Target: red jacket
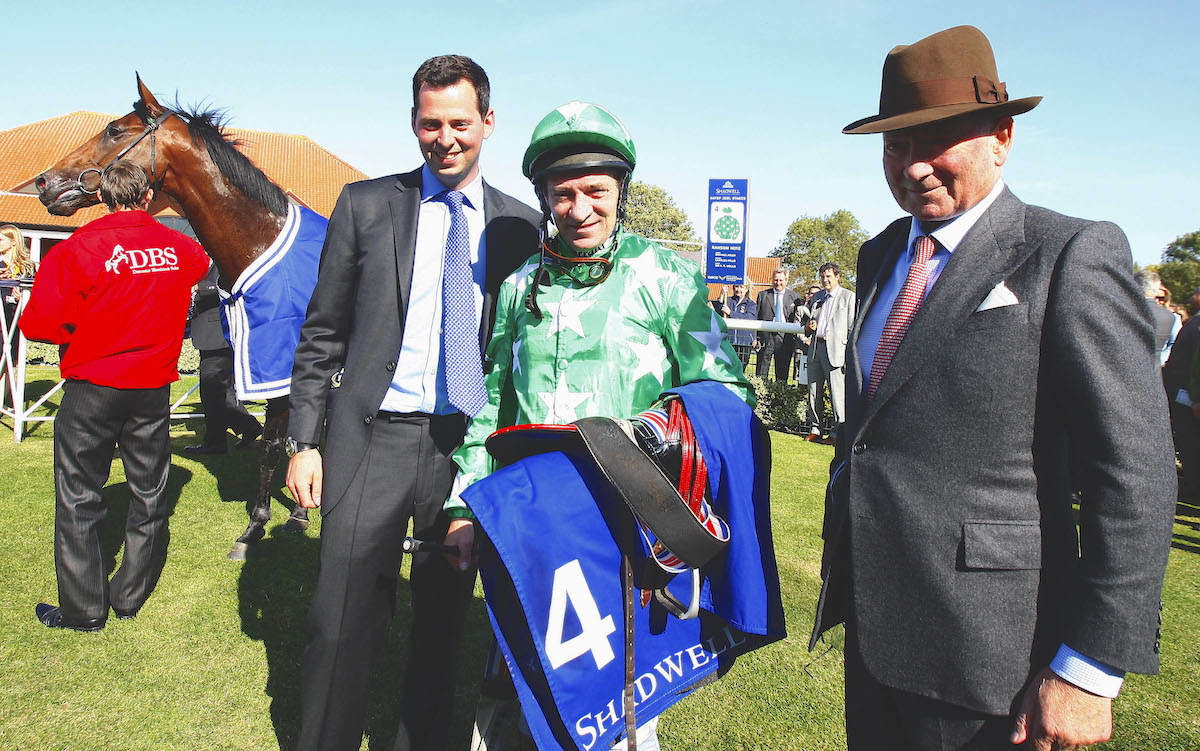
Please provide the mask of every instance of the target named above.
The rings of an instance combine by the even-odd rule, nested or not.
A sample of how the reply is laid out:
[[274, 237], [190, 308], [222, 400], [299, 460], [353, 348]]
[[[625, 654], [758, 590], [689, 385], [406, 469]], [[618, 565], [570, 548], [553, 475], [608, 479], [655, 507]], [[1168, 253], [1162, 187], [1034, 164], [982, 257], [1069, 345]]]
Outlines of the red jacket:
[[28, 339], [62, 344], [60, 370], [63, 377], [116, 388], [156, 388], [178, 380], [177, 368], [192, 288], [206, 273], [210, 263], [199, 243], [160, 224], [143, 210], [119, 211], [86, 224], [55, 248], [42, 263], [36, 275], [30, 300], [19, 320], [19, 327]]

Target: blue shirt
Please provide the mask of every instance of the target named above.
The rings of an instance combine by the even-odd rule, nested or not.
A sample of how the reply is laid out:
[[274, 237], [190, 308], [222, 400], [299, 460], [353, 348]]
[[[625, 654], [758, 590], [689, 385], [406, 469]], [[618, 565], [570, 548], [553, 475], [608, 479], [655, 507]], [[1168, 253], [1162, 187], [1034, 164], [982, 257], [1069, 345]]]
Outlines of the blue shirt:
[[[866, 312], [856, 344], [864, 384], [868, 384], [880, 338], [895, 301], [906, 281], [915, 254], [915, 241], [924, 234], [918, 221], [912, 220], [910, 224], [910, 230], [906, 248], [888, 276], [881, 284], [874, 301]], [[928, 274], [925, 295], [929, 294], [954, 251], [968, 232], [1004, 189], [1004, 182], [999, 179], [987, 197], [966, 212], [934, 229], [929, 235], [935, 240], [935, 252], [927, 264]]]
[[[422, 190], [418, 218], [412, 278], [401, 347], [392, 381], [380, 405], [380, 410], [405, 413], [450, 414], [457, 411], [449, 402], [446, 384], [442, 331], [442, 288], [446, 240], [451, 222], [449, 207], [442, 195], [447, 189], [425, 165], [422, 171]], [[477, 331], [482, 314], [486, 268], [485, 225], [482, 178], [478, 176], [461, 191], [464, 195], [463, 210], [468, 222], [471, 267], [475, 290]]]

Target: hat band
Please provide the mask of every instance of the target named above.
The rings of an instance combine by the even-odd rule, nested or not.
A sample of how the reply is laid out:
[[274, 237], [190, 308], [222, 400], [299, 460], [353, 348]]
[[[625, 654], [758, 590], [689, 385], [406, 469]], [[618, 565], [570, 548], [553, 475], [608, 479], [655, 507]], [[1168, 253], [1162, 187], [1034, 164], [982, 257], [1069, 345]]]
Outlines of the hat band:
[[1004, 82], [998, 83], [981, 76], [964, 76], [959, 77], [934, 79], [889, 87], [881, 106], [881, 115], [890, 116], [945, 105], [970, 103], [997, 104], [1009, 101]]

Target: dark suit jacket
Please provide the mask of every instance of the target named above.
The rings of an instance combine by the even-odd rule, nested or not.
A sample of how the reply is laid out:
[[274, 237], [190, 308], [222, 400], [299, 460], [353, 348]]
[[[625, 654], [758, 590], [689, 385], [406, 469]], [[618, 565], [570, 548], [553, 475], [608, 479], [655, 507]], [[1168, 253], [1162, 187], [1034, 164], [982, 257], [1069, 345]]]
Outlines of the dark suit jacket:
[[[289, 434], [301, 442], [318, 443], [325, 425], [323, 513], [328, 513], [340, 500], [366, 452], [372, 422], [391, 381], [401, 346], [412, 276], [421, 188], [421, 169], [409, 173], [350, 184], [342, 191], [331, 218], [321, 258], [319, 274], [296, 352], [291, 384]], [[484, 205], [487, 268], [484, 307], [479, 335], [482, 352], [491, 334], [495, 311], [495, 296], [502, 280], [537, 249], [539, 215], [526, 205], [484, 184]], [[341, 371], [340, 386], [331, 389], [331, 378]]]
[[[1122, 232], [1112, 224], [1087, 222], [1024, 204], [1006, 189], [967, 234], [914, 318], [869, 407], [855, 343], [881, 283], [905, 249], [910, 219], [899, 220], [862, 247], [859, 258], [859, 311], [847, 351], [847, 420], [832, 464], [824, 531], [823, 585], [813, 637], [853, 614], [864, 663], [875, 678], [888, 686], [987, 713], [1007, 714], [1030, 674], [1046, 666], [1061, 642], [1117, 669], [1148, 673], [1157, 671], [1159, 601], [1175, 506], [1175, 470], [1163, 388], [1157, 383], [1149, 311], [1132, 279], [1130, 250]], [[981, 302], [1003, 281], [1020, 303], [979, 311]], [[1080, 533], [1071, 506], [1078, 491]]]
[[[773, 321], [775, 313], [774, 298], [774, 288], [769, 288], [760, 292], [757, 297], [757, 319], [763, 321]], [[790, 289], [786, 288], [783, 292], [783, 322], [791, 321], [795, 306], [803, 302], [802, 298]], [[758, 335], [763, 341], [774, 340], [777, 344], [781, 342], [785, 348], [795, 346], [796, 338], [793, 334], [782, 334], [774, 332], [762, 332]]]
[[214, 263], [205, 277], [198, 283], [192, 317], [190, 321], [190, 337], [195, 348], [199, 350], [217, 350], [229, 348], [230, 344], [226, 339], [221, 325], [220, 306], [218, 287], [219, 271]]

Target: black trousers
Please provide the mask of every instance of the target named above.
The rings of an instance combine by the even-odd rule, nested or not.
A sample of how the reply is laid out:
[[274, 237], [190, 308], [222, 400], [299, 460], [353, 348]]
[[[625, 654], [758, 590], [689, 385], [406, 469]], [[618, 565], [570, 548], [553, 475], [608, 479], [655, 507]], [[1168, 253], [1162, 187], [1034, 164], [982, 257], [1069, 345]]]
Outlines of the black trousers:
[[[305, 751], [357, 751], [362, 738], [371, 668], [385, 643], [395, 607], [402, 543], [411, 516], [416, 538], [440, 543], [450, 522], [442, 509], [457, 470], [449, 456], [460, 445], [465, 429], [465, 417], [458, 415], [443, 417], [381, 413], [373, 421], [369, 447], [345, 495], [322, 516], [318, 580], [306, 623], [308, 636], [302, 671], [300, 737], [296, 748]], [[445, 747], [454, 691], [455, 663], [461, 633], [474, 587], [475, 571], [460, 572], [440, 555], [420, 554], [413, 557], [410, 582], [412, 617], [401, 718], [394, 750], [437, 751]]]
[[[165, 493], [170, 464], [169, 423], [169, 386], [153, 389], [117, 389], [69, 379], [65, 384], [54, 430], [54, 463], [56, 498], [55, 535], [55, 557], [60, 605], [64, 615], [79, 619], [106, 618], [109, 607], [132, 611], [142, 608], [155, 577], [154, 556], [167, 531], [167, 503]], [[106, 575], [100, 539], [108, 507], [101, 492], [109, 477], [114, 451], [119, 444], [131, 500], [126, 520], [122, 563], [109, 581]]]
[[1178, 493], [1180, 497], [1194, 500], [1200, 497], [1200, 421], [1196, 420], [1192, 408], [1180, 404], [1174, 400], [1175, 394], [1169, 394], [1170, 402], [1170, 414], [1174, 433], [1175, 447], [1181, 466]]
[[1014, 747], [1008, 742], [1014, 723], [1011, 717], [985, 714], [881, 685], [868, 671], [862, 660], [854, 627], [849, 622], [846, 627], [845, 668], [845, 692], [847, 743], [848, 751], [984, 751], [1020, 748], [1029, 746]]
[[256, 434], [262, 429], [259, 423], [237, 400], [233, 382], [233, 352], [231, 348], [201, 350], [199, 370], [200, 396], [205, 416], [205, 435], [203, 443], [210, 445], [226, 445], [226, 430], [231, 427], [237, 435]]
[[775, 380], [784, 381], [788, 379], [789, 371], [793, 358], [795, 343], [793, 337], [777, 334], [768, 334], [762, 341], [762, 345], [759, 350], [756, 373], [759, 378], [766, 379], [770, 362], [774, 359], [774, 366]]

